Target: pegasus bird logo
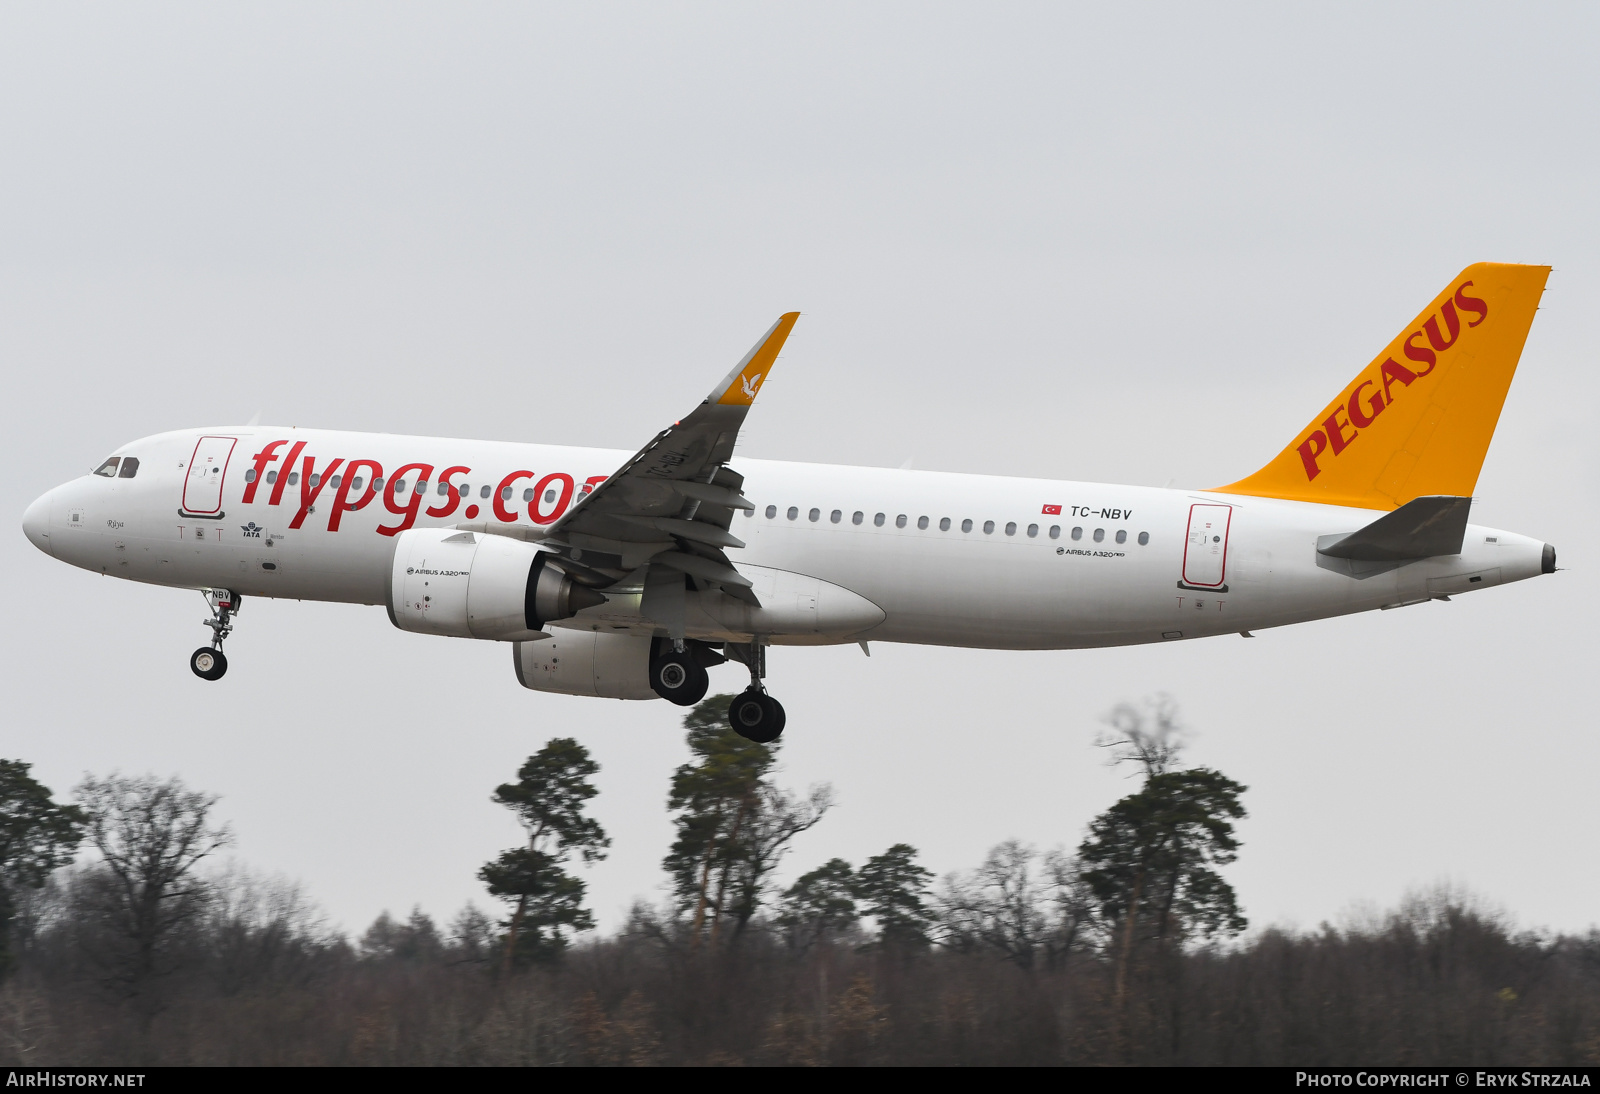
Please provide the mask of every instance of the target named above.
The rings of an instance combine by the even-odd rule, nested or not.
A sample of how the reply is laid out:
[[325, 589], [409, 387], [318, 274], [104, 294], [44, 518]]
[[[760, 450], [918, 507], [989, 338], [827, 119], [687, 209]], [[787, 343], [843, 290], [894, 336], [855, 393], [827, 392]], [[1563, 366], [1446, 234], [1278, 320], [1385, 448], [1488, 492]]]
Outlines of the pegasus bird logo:
[[758, 373], [742, 379], [742, 390], [746, 397], [752, 400], [755, 398], [762, 374]]

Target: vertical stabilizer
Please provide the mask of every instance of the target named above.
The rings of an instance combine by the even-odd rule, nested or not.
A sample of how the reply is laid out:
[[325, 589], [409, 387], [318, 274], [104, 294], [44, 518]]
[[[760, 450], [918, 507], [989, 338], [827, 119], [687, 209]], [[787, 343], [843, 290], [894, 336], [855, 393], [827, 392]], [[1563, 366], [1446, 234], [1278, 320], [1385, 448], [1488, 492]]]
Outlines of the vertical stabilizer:
[[1390, 510], [1427, 495], [1471, 496], [1550, 270], [1548, 266], [1478, 263], [1467, 268], [1265, 467], [1243, 480], [1217, 489], [1222, 492]]

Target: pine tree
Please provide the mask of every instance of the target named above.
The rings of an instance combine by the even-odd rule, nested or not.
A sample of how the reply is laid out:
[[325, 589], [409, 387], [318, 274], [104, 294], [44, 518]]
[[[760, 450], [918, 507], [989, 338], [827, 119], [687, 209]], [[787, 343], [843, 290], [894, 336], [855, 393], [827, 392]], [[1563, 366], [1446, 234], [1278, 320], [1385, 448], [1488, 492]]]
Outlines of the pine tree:
[[567, 871], [566, 864], [574, 853], [586, 864], [602, 858], [610, 841], [597, 821], [583, 814], [585, 805], [598, 792], [589, 780], [600, 769], [582, 745], [570, 738], [553, 738], [518, 771], [518, 781], [498, 786], [492, 800], [513, 810], [528, 835], [527, 846], [507, 850], [478, 872], [492, 894], [513, 905], [513, 912], [506, 922], [505, 967], [531, 960], [547, 959], [565, 947], [568, 933], [593, 929], [593, 917], [581, 906], [586, 885]]

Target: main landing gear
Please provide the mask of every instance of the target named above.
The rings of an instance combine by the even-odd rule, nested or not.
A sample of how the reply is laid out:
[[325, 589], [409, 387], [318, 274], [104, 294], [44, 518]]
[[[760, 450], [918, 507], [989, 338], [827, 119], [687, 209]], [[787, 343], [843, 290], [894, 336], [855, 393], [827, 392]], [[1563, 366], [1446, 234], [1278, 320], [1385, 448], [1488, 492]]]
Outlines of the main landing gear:
[[767, 693], [761, 681], [765, 675], [765, 644], [757, 640], [747, 645], [728, 645], [729, 655], [749, 665], [751, 676], [750, 687], [732, 700], [728, 712], [729, 721], [735, 732], [754, 743], [769, 744], [777, 740], [785, 728], [786, 716], [783, 706]]
[[696, 648], [689, 645], [680, 650], [668, 644], [663, 651], [652, 658], [649, 667], [649, 678], [652, 689], [659, 695], [680, 706], [691, 706], [701, 701], [709, 687], [709, 678], [707, 670], [696, 657]]
[[210, 681], [218, 680], [226, 673], [228, 663], [222, 649], [222, 642], [232, 630], [232, 616], [238, 611], [242, 598], [225, 589], [202, 589], [213, 617], [202, 622], [214, 632], [211, 646], [198, 648], [190, 657], [191, 670], [200, 678]]

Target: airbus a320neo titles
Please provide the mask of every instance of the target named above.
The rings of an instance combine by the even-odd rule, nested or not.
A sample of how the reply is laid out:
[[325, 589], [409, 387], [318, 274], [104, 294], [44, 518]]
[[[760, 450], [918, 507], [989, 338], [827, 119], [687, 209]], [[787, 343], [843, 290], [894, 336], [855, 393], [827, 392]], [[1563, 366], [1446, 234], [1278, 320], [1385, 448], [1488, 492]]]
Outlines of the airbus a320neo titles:
[[763, 686], [768, 647], [892, 641], [1001, 649], [1067, 649], [1194, 639], [1434, 601], [1554, 571], [1555, 549], [1535, 538], [1468, 523], [1473, 489], [1550, 270], [1542, 265], [1470, 265], [1262, 469], [1225, 487], [1186, 490], [734, 458], [741, 427], [799, 314], [784, 314], [701, 403], [635, 452], [292, 428], [214, 427], [165, 433], [128, 443], [94, 470], [37, 498], [22, 518], [26, 537], [51, 557], [100, 574], [203, 592], [213, 638], [190, 657], [193, 673], [213, 682], [228, 668], [222, 648], [245, 596], [384, 604], [395, 627], [412, 632], [508, 643], [518, 681], [535, 691], [692, 704], [705, 696], [709, 668], [731, 659], [748, 667], [750, 686], [730, 704], [730, 722], [749, 740], [772, 741], [784, 730], [785, 711]]

